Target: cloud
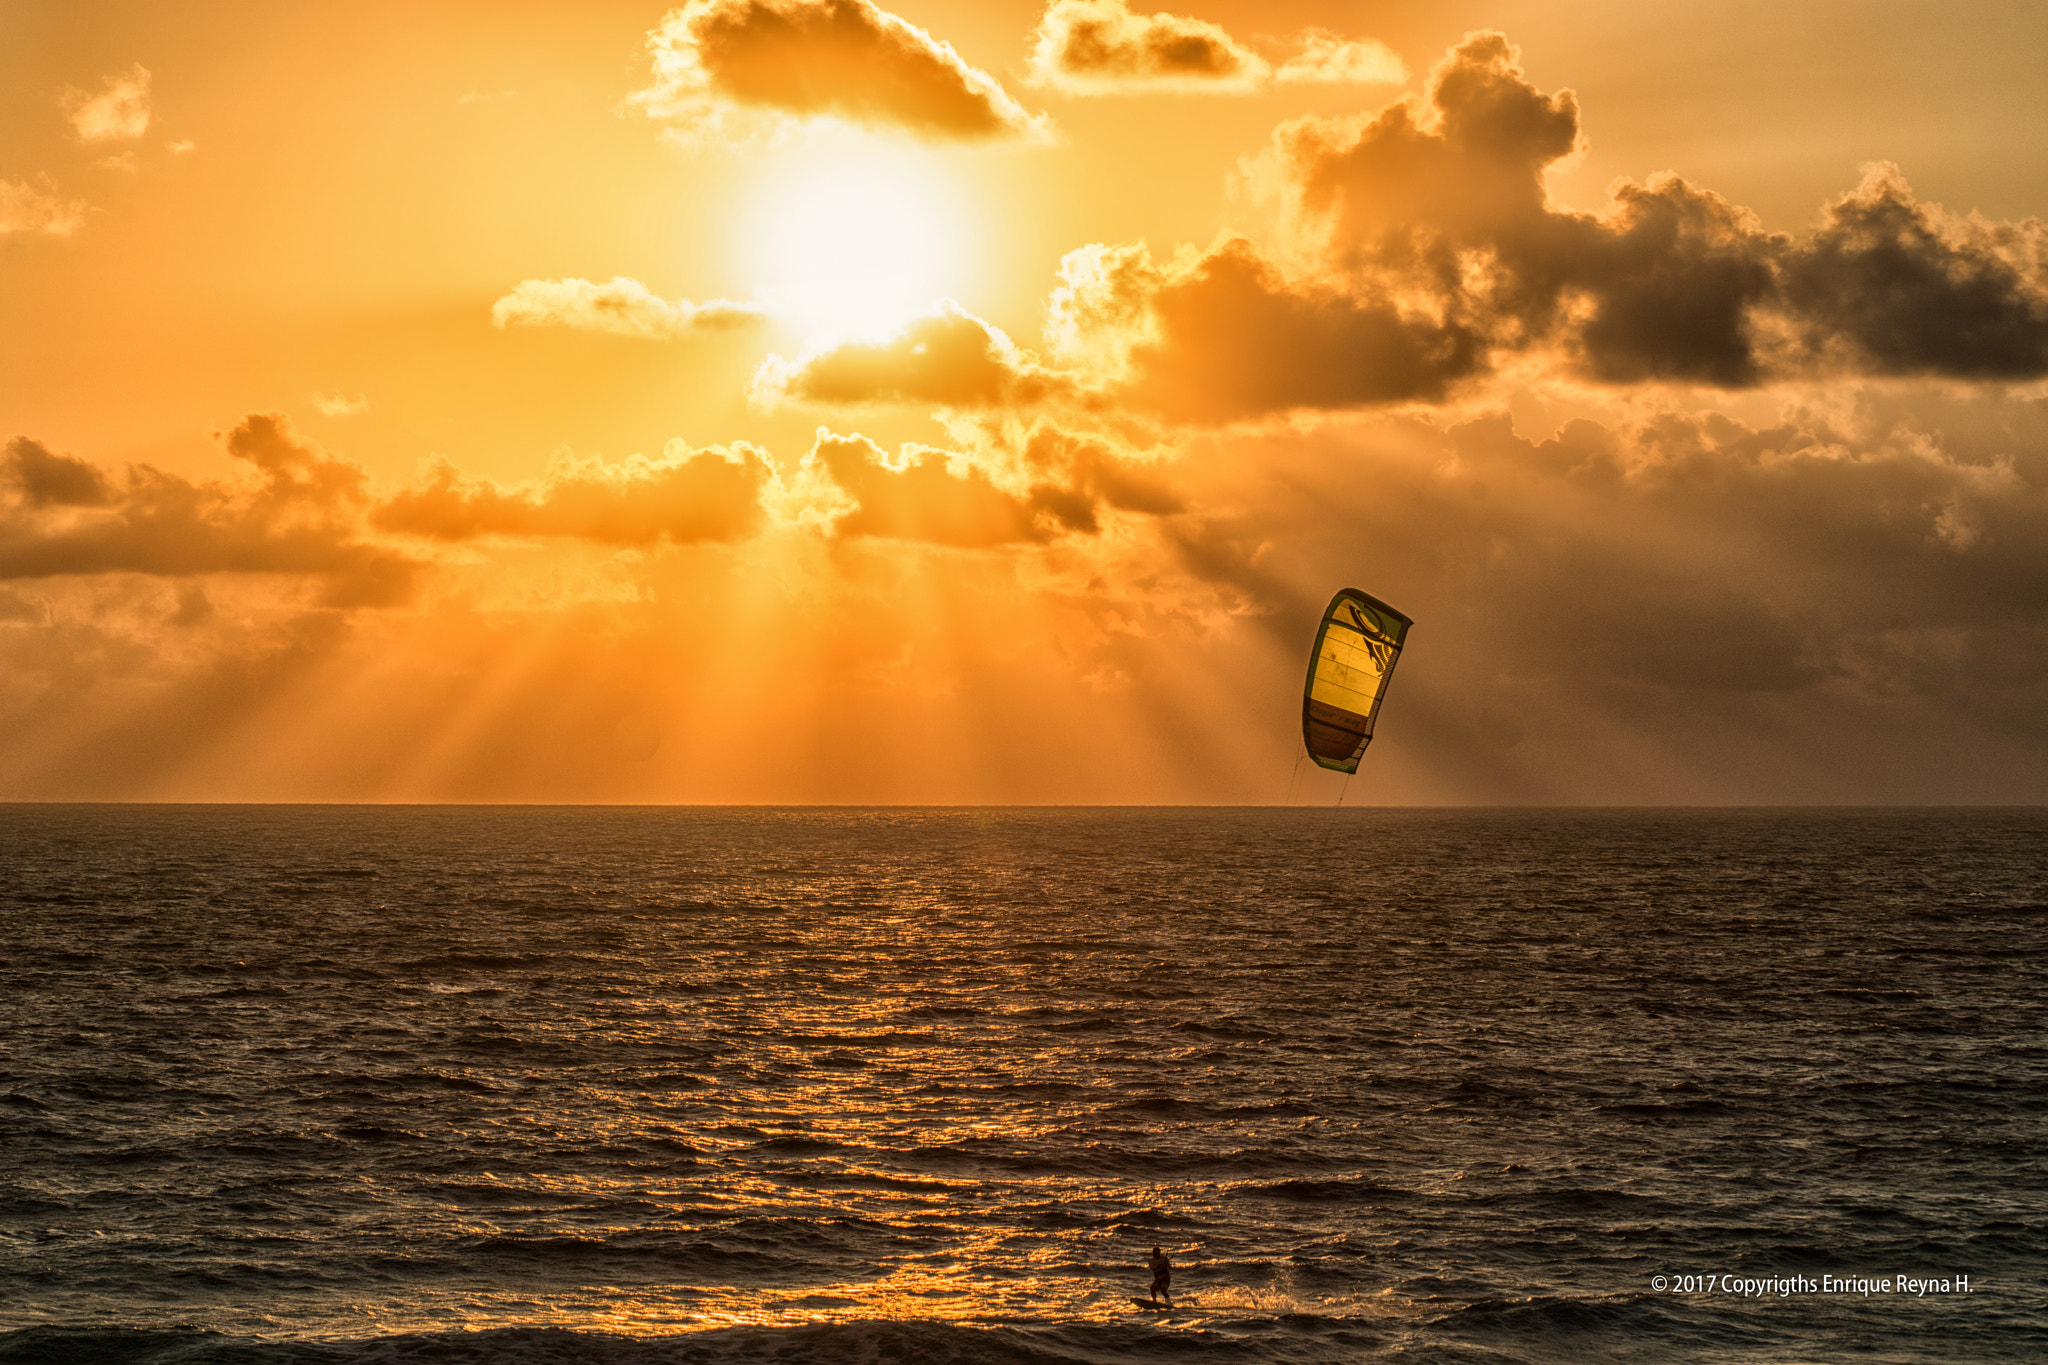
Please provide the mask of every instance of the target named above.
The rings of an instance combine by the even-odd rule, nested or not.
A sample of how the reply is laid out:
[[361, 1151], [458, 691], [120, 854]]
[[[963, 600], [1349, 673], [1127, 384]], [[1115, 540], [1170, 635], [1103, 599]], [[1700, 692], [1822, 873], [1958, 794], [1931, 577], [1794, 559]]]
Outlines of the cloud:
[[996, 487], [986, 471], [965, 456], [908, 442], [893, 460], [872, 441], [859, 434], [839, 436], [821, 427], [802, 467], [822, 471], [856, 504], [831, 523], [838, 537], [871, 537], [965, 547], [980, 547], [1047, 540], [1050, 530], [1040, 525], [1040, 507], [1028, 496], [1020, 496]]
[[1123, 0], [1057, 0], [1045, 12], [1035, 33], [1031, 65], [1035, 81], [1074, 94], [1109, 94], [1141, 89], [1253, 89], [1270, 71], [1265, 61], [1213, 23], [1165, 13], [1131, 14]]
[[932, 313], [911, 320], [887, 339], [837, 341], [789, 360], [771, 354], [757, 370], [753, 386], [757, 400], [769, 402], [784, 398], [826, 404], [909, 403], [963, 407], [1024, 406], [1075, 391], [1072, 378], [1040, 365], [1032, 354], [1022, 351], [1000, 330], [946, 300]]
[[[1761, 382], [1764, 368], [1756, 352], [1754, 311], [1774, 297], [1774, 280], [1764, 238], [1754, 216], [1673, 176], [1659, 176], [1645, 186], [1621, 180], [1610, 191], [1615, 210], [1605, 222], [1594, 224], [1575, 218], [1561, 221], [1559, 237], [1575, 236], [1581, 259], [1560, 264], [1566, 306], [1577, 310], [1563, 342], [1579, 373], [1605, 384], [1668, 380], [1738, 388]], [[1536, 339], [1553, 320], [1555, 301], [1539, 287], [1518, 299], [1520, 338]]]
[[1484, 364], [1483, 338], [1468, 326], [1403, 308], [1385, 293], [1350, 294], [1324, 285], [1289, 283], [1249, 242], [1234, 238], [1206, 252], [1185, 251], [1162, 267], [1142, 245], [1111, 248], [1094, 246], [1069, 254], [1062, 266], [1063, 284], [1050, 301], [1048, 330], [1055, 355], [1110, 390], [1111, 396], [1178, 422], [1225, 423], [1303, 409], [1337, 410], [1397, 402], [1438, 401]]
[[[1503, 412], [1460, 421], [1409, 414], [1210, 438], [1176, 470], [1189, 510], [1159, 525], [1188, 572], [1232, 588], [1286, 654], [1301, 648], [1334, 578], [1359, 583], [1416, 616], [1416, 646], [1395, 686], [1400, 752], [1414, 754], [1447, 800], [1587, 800], [1593, 790], [1632, 800], [1876, 800], [2041, 790], [2023, 770], [2048, 748], [2048, 513], [2048, 404], [2039, 400], [1832, 386], [1827, 405], [1756, 422], [1628, 400], [1599, 418], [1568, 421], [1548, 437], [1521, 434]], [[1393, 748], [1380, 756], [1385, 789], [1411, 790]]]
[[[1300, 669], [1318, 608], [1338, 582], [1362, 585], [1418, 619], [1371, 758], [1374, 799], [1394, 803], [2040, 801], [2048, 728], [2048, 402], [2006, 390], [1830, 383], [1814, 403], [1748, 419], [1563, 385], [1538, 395], [1591, 417], [1398, 412], [1207, 434], [1140, 451], [1040, 412], [1028, 427], [999, 409], [949, 415], [947, 451], [822, 432], [805, 471], [829, 516], [768, 522], [758, 537], [681, 555], [627, 555], [560, 506], [566, 465], [532, 489], [498, 488], [528, 531], [540, 503], [575, 547], [486, 540], [492, 499], [472, 499], [463, 554], [445, 556], [415, 610], [324, 622], [280, 620], [298, 591], [223, 572], [165, 582], [120, 575], [0, 584], [0, 733], [0, 785], [15, 795], [252, 799], [927, 800], [1277, 800], [1285, 790]], [[230, 501], [250, 517], [276, 466], [305, 485], [311, 463], [278, 427], [247, 428]], [[117, 470], [33, 511], [47, 534], [133, 503]], [[0, 523], [32, 515], [10, 461]], [[629, 501], [658, 484], [603, 465]], [[805, 763], [823, 745], [856, 746], [847, 765]], [[291, 514], [318, 523], [320, 497], [301, 491]], [[139, 743], [152, 766], [121, 763]]]
[[1027, 114], [993, 77], [965, 63], [950, 45], [866, 0], [693, 0], [667, 14], [648, 40], [654, 63], [654, 82], [631, 98], [651, 116], [693, 124], [716, 124], [728, 111], [749, 111], [797, 119], [834, 118], [873, 129], [895, 130], [933, 141], [984, 141], [1045, 135], [1047, 125]]
[[115, 500], [111, 485], [102, 470], [89, 462], [50, 450], [46, 445], [25, 437], [18, 437], [9, 442], [0, 461], [0, 484], [12, 486], [24, 506], [33, 509], [52, 507], [103, 507]]
[[1605, 214], [1566, 211], [1551, 204], [1544, 175], [1582, 146], [1578, 102], [1570, 90], [1547, 95], [1523, 79], [1516, 50], [1493, 32], [1469, 35], [1433, 70], [1423, 98], [1402, 98], [1368, 119], [1301, 118], [1282, 125], [1250, 175], [1278, 201], [1293, 253], [1275, 253], [1239, 238], [1156, 262], [1142, 245], [1091, 246], [1068, 255], [1048, 308], [1048, 337], [1056, 364], [1103, 400], [1190, 424], [1232, 423], [1277, 414], [1446, 401], [1512, 356], [1603, 386], [1672, 383], [1743, 389], [1782, 379], [1838, 374], [2026, 379], [2048, 374], [2048, 231], [2037, 222], [1995, 224], [1957, 219], [1917, 200], [1892, 168], [1878, 167], [1806, 237], [1767, 234], [1752, 213], [1670, 174], [1613, 184]]
[[1293, 84], [1399, 84], [1405, 82], [1409, 73], [1398, 55], [1377, 40], [1348, 40], [1324, 30], [1312, 28], [1301, 33], [1301, 52], [1283, 64], [1273, 75], [1275, 82]]
[[492, 305], [493, 325], [561, 326], [647, 339], [672, 339], [696, 332], [734, 330], [755, 325], [766, 317], [764, 308], [719, 299], [702, 303], [663, 300], [633, 278], [620, 276], [600, 285], [580, 278], [524, 281]]
[[1517, 51], [1498, 33], [1471, 34], [1433, 70], [1424, 100], [1403, 99], [1362, 124], [1309, 118], [1282, 125], [1270, 154], [1280, 167], [1282, 198], [1318, 245], [1323, 266], [1341, 279], [1413, 299], [1484, 339], [1488, 353], [1552, 348], [1579, 374], [1605, 384], [1665, 380], [1739, 386], [1761, 378], [1752, 313], [1774, 296], [1774, 242], [1748, 213], [1673, 176], [1615, 183], [1607, 216], [1556, 210], [1550, 203], [1543, 174], [1580, 148], [1579, 108], [1572, 91], [1546, 95], [1522, 78]]
[[1095, 537], [1104, 533], [1107, 510], [1141, 519], [1168, 516], [1184, 509], [1183, 497], [1149, 460], [1100, 432], [1071, 430], [1043, 416], [1024, 427], [1001, 415], [985, 414], [948, 422], [969, 452], [949, 451], [907, 442], [893, 458], [865, 435], [839, 435], [822, 426], [798, 472], [799, 481], [824, 479], [836, 497], [828, 500], [819, 519], [836, 538], [866, 537], [979, 548], [1007, 545], [1044, 545], [1069, 537]]
[[151, 121], [149, 102], [151, 72], [136, 63], [125, 73], [104, 78], [104, 90], [95, 95], [73, 88], [66, 91], [60, 102], [78, 137], [87, 142], [134, 140], [144, 136]]
[[1305, 29], [1299, 37], [1300, 52], [1275, 71], [1266, 60], [1215, 23], [1167, 13], [1133, 14], [1123, 0], [1056, 0], [1044, 13], [1033, 36], [1031, 67], [1034, 82], [1073, 95], [1110, 95], [1154, 92], [1251, 94], [1274, 83], [1401, 83], [1407, 77], [1398, 55], [1376, 40], [1347, 40], [1321, 29]]
[[573, 537], [615, 545], [646, 545], [662, 540], [677, 544], [740, 539], [757, 531], [766, 520], [760, 496], [774, 473], [764, 451], [745, 442], [694, 450], [677, 439], [658, 461], [636, 455], [617, 465], [595, 458], [560, 457], [543, 481], [507, 492], [486, 479], [465, 480], [454, 467], [442, 462], [423, 486], [402, 492], [375, 508], [370, 522], [380, 529], [453, 542], [486, 536]]
[[43, 604], [10, 589], [0, 589], [0, 623], [43, 623], [47, 618], [47, 609]]
[[366, 502], [366, 471], [301, 439], [282, 415], [254, 414], [220, 437], [228, 453], [251, 466], [262, 477], [257, 482], [192, 481], [145, 466], [132, 466], [119, 483], [89, 463], [21, 437], [9, 443], [1, 470], [14, 497], [0, 504], [0, 579], [126, 573], [172, 576], [212, 573], [312, 575], [326, 580], [321, 602], [333, 606], [389, 605], [408, 597], [416, 564], [359, 539], [360, 513]]
[[1160, 460], [1146, 460], [1099, 432], [1072, 430], [1042, 417], [1031, 424], [1017, 452], [1021, 466], [1029, 471], [1035, 495], [1046, 505], [1059, 505], [1064, 526], [1092, 534], [1099, 530], [1099, 506], [1156, 518], [1184, 511], [1187, 499], [1160, 470]]
[[1980, 379], [2023, 379], [2048, 374], [2048, 228], [2034, 218], [2018, 224], [1990, 224], [1974, 218], [1961, 220], [1916, 199], [1896, 166], [1882, 163], [1869, 167], [1860, 188], [1828, 206], [1822, 228], [1790, 248], [1781, 266], [1786, 319], [1809, 353], [1830, 357], [1842, 368], [1885, 375], [1937, 374]]
[[37, 189], [24, 180], [0, 180], [0, 237], [20, 233], [39, 233], [51, 236], [69, 236], [82, 225], [87, 206], [83, 201], [64, 201], [53, 192]]
[[[1946, 452], [1915, 424], [1862, 429], [1813, 413], [1758, 427], [1716, 413], [1666, 412], [1628, 423], [1574, 422], [1543, 443], [1520, 438], [1499, 418], [1452, 429], [1461, 462], [1473, 482], [1524, 481], [1539, 493], [1527, 503], [1533, 519], [1508, 533], [1519, 547], [1511, 576], [1470, 567], [1462, 577], [1485, 580], [1502, 627], [1519, 614], [1533, 624], [1546, 601], [1579, 603], [1569, 640], [1524, 627], [1504, 634], [1534, 667], [1578, 676], [1585, 685], [1647, 685], [1685, 692], [1832, 689], [1868, 695], [1875, 666], [1895, 674], [1878, 689], [1904, 686], [1938, 696], [1971, 684], [1945, 672], [1938, 648], [1910, 680], [1898, 675], [1900, 644], [2032, 630], [2048, 621], [2048, 509], [2040, 470]], [[1515, 512], [1459, 508], [1467, 545], [1514, 524]], [[1539, 523], [1563, 518], [1577, 530], [1546, 538]]]
[[369, 403], [365, 396], [359, 395], [352, 399], [344, 395], [326, 396], [314, 393], [310, 400], [317, 412], [328, 418], [339, 419], [357, 415], [367, 410]]

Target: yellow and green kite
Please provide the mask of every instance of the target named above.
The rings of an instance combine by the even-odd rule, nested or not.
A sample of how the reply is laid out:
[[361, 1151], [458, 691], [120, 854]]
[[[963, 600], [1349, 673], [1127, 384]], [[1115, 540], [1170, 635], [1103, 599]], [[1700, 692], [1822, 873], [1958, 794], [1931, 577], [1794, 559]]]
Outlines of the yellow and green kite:
[[1357, 589], [1339, 590], [1324, 612], [1309, 665], [1303, 701], [1303, 733], [1308, 755], [1322, 767], [1352, 774], [1371, 738], [1386, 687], [1412, 622], [1410, 618]]

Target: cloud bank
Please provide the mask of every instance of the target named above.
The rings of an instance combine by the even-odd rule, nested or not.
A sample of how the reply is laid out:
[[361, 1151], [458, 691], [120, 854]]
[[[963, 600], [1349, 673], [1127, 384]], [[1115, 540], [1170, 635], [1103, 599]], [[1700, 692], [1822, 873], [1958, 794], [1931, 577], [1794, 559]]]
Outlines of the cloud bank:
[[132, 466], [118, 482], [94, 465], [24, 437], [12, 440], [0, 461], [0, 486], [10, 494], [0, 505], [0, 581], [118, 573], [171, 576], [217, 573], [312, 576], [321, 583], [320, 601], [331, 606], [383, 605], [404, 600], [411, 591], [416, 564], [403, 556], [363, 541], [357, 522], [367, 499], [365, 470], [306, 441], [279, 414], [253, 414], [221, 437], [227, 453], [252, 467], [257, 480], [192, 481], [145, 466]]
[[[221, 433], [222, 478], [101, 465], [23, 436], [0, 451], [0, 734], [0, 794], [30, 796], [672, 800], [1279, 800], [1296, 740], [1290, 711], [1315, 613], [1336, 583], [1365, 585], [1419, 621], [1373, 752], [1373, 801], [2048, 801], [2048, 316], [2042, 227], [1948, 213], [1879, 165], [1798, 233], [1771, 233], [1739, 205], [1674, 175], [1618, 181], [1597, 213], [1553, 201], [1546, 178], [1584, 145], [1577, 97], [1534, 87], [1503, 37], [1475, 33], [1445, 57], [1419, 94], [1357, 117], [1291, 119], [1248, 168], [1274, 230], [1172, 250], [1094, 242], [1065, 257], [1039, 354], [949, 303], [887, 335], [764, 360], [754, 392], [770, 402], [857, 408], [873, 433], [935, 408], [939, 444], [818, 426], [805, 451], [671, 441], [659, 458], [563, 457], [531, 480], [488, 479], [445, 463], [393, 487], [261, 412]], [[620, 280], [529, 281], [500, 301], [496, 320], [662, 338], [751, 321]], [[873, 17], [856, 6], [718, 6], [747, 44], [768, 15]], [[618, 716], [665, 740], [617, 744]]]
[[1605, 214], [1561, 210], [1549, 200], [1544, 174], [1581, 146], [1580, 112], [1572, 91], [1545, 94], [1523, 79], [1516, 52], [1499, 33], [1471, 34], [1432, 73], [1427, 90], [1363, 120], [1303, 118], [1282, 125], [1252, 169], [1296, 246], [1283, 253], [1237, 238], [1157, 264], [1143, 246], [1092, 246], [1068, 255], [1048, 312], [1053, 358], [1080, 381], [1174, 421], [1205, 423], [1456, 398], [1510, 359], [1601, 386], [1670, 383], [1738, 390], [1786, 380], [1865, 376], [2024, 380], [2048, 375], [2048, 230], [2038, 220], [1989, 224], [1917, 200], [1894, 166], [1877, 165], [1804, 236], [1767, 233], [1750, 212], [1672, 175], [1615, 183]]
[[[456, 765], [438, 786], [320, 788], [331, 795], [530, 796], [582, 772], [602, 796], [604, 749], [554, 759], [520, 728], [615, 712], [617, 694], [695, 698], [712, 730], [673, 745], [670, 799], [993, 797], [1080, 744], [1094, 761], [1029, 789], [1051, 799], [1278, 799], [1258, 775], [1291, 745], [1283, 704], [1332, 576], [1369, 586], [1421, 622], [1376, 753], [1376, 800], [2039, 800], [2048, 707], [2048, 401], [1887, 382], [1756, 418], [1622, 401], [1598, 417], [1511, 420], [1497, 409], [1369, 415], [1309, 427], [1265, 426], [1141, 451], [1057, 417], [979, 409], [949, 423], [951, 450], [821, 429], [804, 457], [780, 468], [758, 447], [671, 448], [658, 460], [562, 459], [540, 480], [509, 486], [442, 468], [384, 498], [370, 494], [359, 467], [317, 449], [277, 418], [256, 414], [222, 436], [243, 477], [211, 482], [112, 469], [18, 438], [0, 465], [0, 716], [27, 707], [119, 707], [105, 658], [166, 696], [155, 734], [192, 687], [243, 697], [296, 685], [316, 663], [384, 688], [316, 754], [311, 771], [351, 772], [357, 751], [391, 743], [383, 717], [414, 712], [429, 733], [473, 734], [482, 770]], [[908, 774], [939, 771], [922, 745], [985, 710], [1004, 715], [1003, 743], [972, 767], [991, 787], [892, 786], [891, 765], [833, 767], [825, 787], [778, 787], [761, 773], [808, 773], [806, 715], [830, 733], [889, 736]], [[383, 605], [341, 632], [247, 626], [255, 592], [329, 605]], [[497, 688], [493, 650], [520, 687], [563, 699], [503, 725], [449, 726]], [[393, 631], [417, 634], [419, 654], [402, 668], [380, 652]], [[729, 764], [721, 733], [750, 736]]]

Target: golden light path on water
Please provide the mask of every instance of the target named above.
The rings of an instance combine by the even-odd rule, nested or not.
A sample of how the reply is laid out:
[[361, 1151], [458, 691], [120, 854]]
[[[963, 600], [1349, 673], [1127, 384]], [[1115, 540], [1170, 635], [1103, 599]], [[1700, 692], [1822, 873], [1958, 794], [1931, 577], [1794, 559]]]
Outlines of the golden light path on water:
[[[1343, 810], [615, 810], [1, 807], [16, 853], [1, 1022], [11, 1040], [0, 1104], [0, 1331], [48, 1322], [322, 1338], [540, 1326], [692, 1341], [745, 1360], [797, 1348], [823, 1358], [1123, 1358], [1160, 1332], [1195, 1334], [1259, 1361], [1330, 1360], [1537, 1337], [1568, 1359], [1600, 1340], [1664, 1341], [1670, 1357], [1757, 1365], [1815, 1334], [1876, 1330], [1996, 1361], [2007, 1324], [2027, 1322], [2034, 1209], [2043, 1014], [2040, 812], [1458, 812]], [[1983, 1288], [1964, 1306], [1674, 1300], [1646, 1279], [1713, 1253], [1737, 1270], [1964, 1261]], [[1139, 1310], [1153, 1245], [1172, 1256], [1174, 1313]]]

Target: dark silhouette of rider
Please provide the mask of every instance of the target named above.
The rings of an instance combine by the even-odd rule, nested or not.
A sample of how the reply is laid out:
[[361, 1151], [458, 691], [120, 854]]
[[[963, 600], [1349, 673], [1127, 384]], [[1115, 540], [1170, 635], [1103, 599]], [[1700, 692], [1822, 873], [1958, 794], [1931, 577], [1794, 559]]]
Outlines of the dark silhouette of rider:
[[1153, 1274], [1150, 1292], [1154, 1304], [1163, 1295], [1169, 1308], [1173, 1306], [1170, 1289], [1172, 1270], [1170, 1260], [1156, 1244], [1150, 1252], [1149, 1264]]

